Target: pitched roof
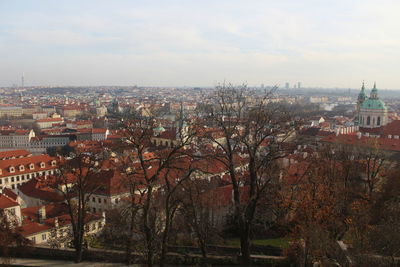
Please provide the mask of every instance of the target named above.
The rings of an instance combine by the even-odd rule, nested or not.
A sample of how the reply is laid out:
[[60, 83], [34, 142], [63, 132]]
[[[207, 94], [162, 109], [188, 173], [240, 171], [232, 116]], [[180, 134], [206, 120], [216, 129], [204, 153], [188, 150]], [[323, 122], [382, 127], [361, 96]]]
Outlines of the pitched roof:
[[32, 153], [26, 150], [20, 149], [22, 150], [16, 150], [4, 151], [0, 152], [0, 158], [1, 160], [11, 158], [27, 157], [28, 156]]
[[18, 203], [7, 196], [3, 194], [0, 194], [0, 209], [4, 209], [16, 206], [20, 206], [19, 205]]
[[67, 204], [63, 203], [52, 203], [44, 206], [39, 206], [29, 207], [21, 209], [21, 213], [24, 218], [24, 222], [39, 222], [39, 220], [38, 211], [43, 207], [45, 208], [46, 217], [48, 218], [52, 218], [63, 215], [68, 213], [68, 208]]
[[13, 201], [17, 201], [18, 197], [18, 196], [15, 192], [10, 189], [6, 187], [6, 188], [3, 189], [2, 193], [6, 196], [13, 200]]
[[377, 145], [381, 149], [391, 151], [400, 151], [400, 139], [388, 138], [383, 137], [377, 138], [363, 136], [359, 137], [353, 134], [349, 134], [345, 135], [337, 135], [339, 136], [334, 135], [328, 136], [320, 140], [323, 142], [336, 143], [348, 145], [357, 145], [361, 146], [370, 147]]
[[24, 183], [17, 189], [25, 195], [34, 198], [43, 200], [49, 202], [61, 202], [64, 200], [63, 196], [56, 192], [55, 190], [48, 186], [47, 181], [42, 181], [37, 178], [34, 178], [29, 181], [25, 183]]
[[[42, 154], [44, 155], [39, 155], [20, 158], [10, 159], [4, 160], [0, 160], [0, 166], [1, 172], [0, 177], [5, 177], [13, 175], [19, 175], [29, 173], [40, 170], [41, 171], [53, 169], [57, 169], [57, 166], [52, 166], [51, 162], [57, 159], [46, 154]], [[34, 164], [34, 168], [32, 171], [29, 167], [30, 163]], [[45, 162], [45, 167], [41, 169], [40, 163]], [[15, 167], [15, 172], [10, 172], [10, 167]], [[24, 166], [24, 170], [19, 170], [19, 166]]]
[[390, 135], [394, 136], [395, 135], [400, 136], [400, 120], [394, 120], [386, 125], [383, 130], [383, 135], [386, 136]]

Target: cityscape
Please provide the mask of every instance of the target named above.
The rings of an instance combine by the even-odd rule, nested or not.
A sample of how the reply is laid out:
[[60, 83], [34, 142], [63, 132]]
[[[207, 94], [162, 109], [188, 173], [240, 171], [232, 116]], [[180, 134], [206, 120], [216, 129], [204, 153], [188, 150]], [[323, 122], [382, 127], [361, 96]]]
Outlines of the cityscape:
[[[383, 5], [368, 1], [326, 3], [286, 0], [279, 4], [272, 1], [222, 1], [218, 3], [189, 1], [151, 1], [147, 3], [94, 1], [62, 3], [46, 1], [22, 1], [18, 3], [7, 0], [0, 4], [0, 94], [0, 266], [398, 266], [400, 262], [400, 113], [400, 85], [398, 77], [400, 39], [393, 25], [399, 22], [400, 3], [385, 0]], [[271, 20], [262, 19], [270, 11]], [[366, 20], [369, 15], [374, 26]], [[367, 39], [371, 44], [360, 44]], [[365, 24], [371, 31], [361, 28]]]

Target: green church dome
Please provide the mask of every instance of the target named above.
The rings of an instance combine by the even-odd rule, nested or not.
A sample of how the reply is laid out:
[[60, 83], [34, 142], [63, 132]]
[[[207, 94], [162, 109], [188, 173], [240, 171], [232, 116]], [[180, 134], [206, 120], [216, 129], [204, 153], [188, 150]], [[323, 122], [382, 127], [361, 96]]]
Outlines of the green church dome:
[[378, 99], [371, 99], [371, 98], [364, 101], [361, 106], [362, 109], [368, 109], [381, 110], [385, 110], [387, 109], [384, 102], [382, 100]]

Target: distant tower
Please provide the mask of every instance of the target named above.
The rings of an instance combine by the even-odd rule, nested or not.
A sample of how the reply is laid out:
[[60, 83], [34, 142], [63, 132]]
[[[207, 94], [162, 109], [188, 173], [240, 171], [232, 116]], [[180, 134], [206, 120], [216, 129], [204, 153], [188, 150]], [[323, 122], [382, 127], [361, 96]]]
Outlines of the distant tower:
[[21, 86], [23, 89], [24, 85], [24, 73], [22, 73], [21, 82]]
[[359, 105], [359, 123], [360, 127], [369, 128], [377, 128], [386, 125], [388, 121], [387, 108], [382, 100], [380, 100], [378, 95], [378, 91], [375, 83], [374, 86], [370, 93], [370, 96], [367, 100], [364, 90], [364, 85], [359, 95], [359, 102], [365, 96], [365, 100]]
[[[361, 112], [360, 111], [361, 106], [363, 102], [367, 99], [367, 96], [365, 92], [365, 86], [363, 81], [362, 85], [361, 90], [358, 96], [357, 103], [357, 113]], [[360, 117], [359, 120], [360, 121], [361, 121]]]

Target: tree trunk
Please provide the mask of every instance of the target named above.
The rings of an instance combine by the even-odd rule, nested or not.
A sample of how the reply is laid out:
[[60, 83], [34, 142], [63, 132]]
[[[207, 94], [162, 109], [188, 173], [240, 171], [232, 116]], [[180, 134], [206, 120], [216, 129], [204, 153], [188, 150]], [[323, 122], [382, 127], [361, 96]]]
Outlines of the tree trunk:
[[241, 264], [250, 265], [250, 247], [249, 228], [248, 226], [242, 217], [240, 220], [240, 236], [241, 256]]
[[126, 263], [128, 266], [131, 262], [131, 250], [133, 238], [134, 221], [135, 217], [134, 214], [135, 214], [132, 210], [131, 213], [131, 217], [129, 229], [129, 235], [126, 244]]
[[146, 245], [147, 251], [147, 265], [151, 267], [154, 265], [154, 233], [150, 221], [150, 208], [152, 197], [152, 186], [148, 186], [147, 189], [147, 196], [143, 211], [143, 224], [147, 246]]
[[205, 238], [202, 237], [204, 236], [198, 235], [199, 243], [201, 251], [203, 258], [207, 258], [207, 251], [206, 242]]
[[75, 257], [75, 261], [76, 263], [80, 263], [82, 260], [83, 251], [82, 244], [76, 244], [75, 251], [76, 249]]
[[154, 252], [152, 248], [148, 248], [150, 247], [148, 245], [147, 258], [147, 266], [152, 267], [153, 267], [154, 263]]
[[166, 215], [165, 228], [163, 233], [162, 240], [161, 248], [160, 263], [160, 267], [163, 267], [164, 265], [165, 260], [167, 251], [167, 241], [169, 233], [170, 223], [171, 218], [170, 217], [171, 209], [169, 203], [170, 199], [167, 196], [165, 209]]

